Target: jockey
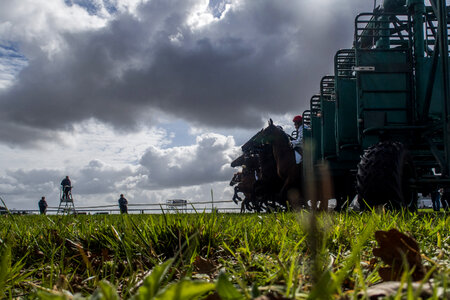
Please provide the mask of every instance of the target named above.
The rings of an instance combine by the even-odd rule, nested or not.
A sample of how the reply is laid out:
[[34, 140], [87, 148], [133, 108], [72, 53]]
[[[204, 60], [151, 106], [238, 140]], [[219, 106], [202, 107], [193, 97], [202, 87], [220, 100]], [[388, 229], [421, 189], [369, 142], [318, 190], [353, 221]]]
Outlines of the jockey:
[[296, 161], [297, 165], [298, 164], [302, 162], [303, 146], [303, 123], [302, 116], [298, 115], [293, 118], [295, 129], [295, 130], [293, 135], [294, 137], [291, 143], [294, 150]]

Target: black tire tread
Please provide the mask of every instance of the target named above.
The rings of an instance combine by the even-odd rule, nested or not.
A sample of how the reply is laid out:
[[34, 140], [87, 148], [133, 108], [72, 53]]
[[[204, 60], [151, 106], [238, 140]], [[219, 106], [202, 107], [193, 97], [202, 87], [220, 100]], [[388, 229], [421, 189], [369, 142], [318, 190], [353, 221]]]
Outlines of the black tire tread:
[[406, 148], [402, 143], [393, 141], [383, 141], [367, 149], [361, 159], [360, 163], [358, 164], [357, 183], [358, 200], [362, 208], [366, 206], [373, 207], [379, 205], [389, 204], [389, 207], [396, 209], [409, 206], [414, 200], [413, 194], [407, 186], [409, 179], [415, 176], [411, 158]]

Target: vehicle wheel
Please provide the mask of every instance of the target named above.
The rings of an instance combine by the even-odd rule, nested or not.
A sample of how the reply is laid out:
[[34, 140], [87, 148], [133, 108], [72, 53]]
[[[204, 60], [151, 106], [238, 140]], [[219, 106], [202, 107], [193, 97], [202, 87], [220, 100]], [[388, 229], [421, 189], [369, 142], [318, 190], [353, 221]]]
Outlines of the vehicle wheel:
[[397, 209], [404, 208], [415, 210], [417, 206], [417, 193], [410, 185], [410, 181], [416, 178], [415, 171], [411, 157], [403, 144], [399, 142], [385, 141], [377, 144], [369, 148], [362, 157], [358, 165], [357, 182], [358, 200], [361, 208], [372, 207], [387, 204], [389, 208]]

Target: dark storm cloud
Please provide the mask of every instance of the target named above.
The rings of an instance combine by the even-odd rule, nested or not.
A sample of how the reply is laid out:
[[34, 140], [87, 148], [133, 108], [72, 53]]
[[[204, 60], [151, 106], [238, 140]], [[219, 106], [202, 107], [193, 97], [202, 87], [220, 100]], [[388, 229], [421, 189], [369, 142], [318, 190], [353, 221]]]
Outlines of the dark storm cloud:
[[[35, 54], [20, 74], [15, 85], [0, 94], [0, 125], [9, 124], [13, 131], [0, 131], [0, 140], [12, 143], [23, 143], [35, 138], [45, 138], [54, 130], [70, 130], [74, 123], [93, 118], [123, 129], [133, 129], [136, 124], [157, 122], [157, 116], [150, 112], [162, 111], [200, 126], [260, 128], [262, 115], [283, 113], [305, 109], [311, 95], [317, 91], [320, 77], [332, 70], [333, 55], [340, 47], [351, 47], [353, 20], [358, 11], [370, 9], [371, 1], [323, 1], [328, 7], [317, 1], [242, 1], [225, 13], [219, 1], [211, 1], [210, 10], [214, 8], [215, 21], [203, 27], [193, 28], [188, 25], [190, 9], [197, 1], [181, 1], [153, 0], [139, 6], [137, 16], [125, 13], [117, 13], [115, 19], [99, 30], [64, 34], [60, 37], [64, 44], [62, 51], [50, 56], [43, 52]], [[15, 127], [21, 130], [21, 134], [13, 132]]]

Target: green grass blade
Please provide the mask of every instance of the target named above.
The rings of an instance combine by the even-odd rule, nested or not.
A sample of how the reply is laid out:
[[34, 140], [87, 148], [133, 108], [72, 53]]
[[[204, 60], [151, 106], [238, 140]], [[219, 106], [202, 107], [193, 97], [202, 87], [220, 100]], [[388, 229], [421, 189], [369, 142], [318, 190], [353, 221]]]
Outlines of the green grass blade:
[[138, 293], [133, 299], [140, 300], [152, 299], [156, 296], [158, 292], [162, 287], [161, 286], [165, 276], [168, 272], [173, 263], [173, 259], [170, 259], [162, 264], [154, 267], [150, 274], [144, 279], [143, 285], [139, 288]]
[[88, 299], [90, 300], [119, 300], [120, 298], [115, 287], [108, 282], [104, 281], [102, 281], [98, 283], [98, 288], [94, 294]]
[[11, 250], [10, 248], [6, 246], [7, 247], [2, 247], [3, 249], [0, 248], [0, 298], [2, 298], [5, 296], [5, 292], [6, 282], [9, 276], [10, 271], [11, 267]]
[[221, 273], [216, 284], [216, 290], [222, 300], [239, 300], [244, 298], [234, 286], [228, 279], [225, 273]]
[[186, 300], [197, 299], [201, 296], [215, 289], [215, 285], [212, 283], [197, 281], [193, 281], [185, 279], [175, 283], [171, 284], [161, 291], [157, 296], [152, 299], [157, 300], [164, 300], [168, 299], [175, 300]]

